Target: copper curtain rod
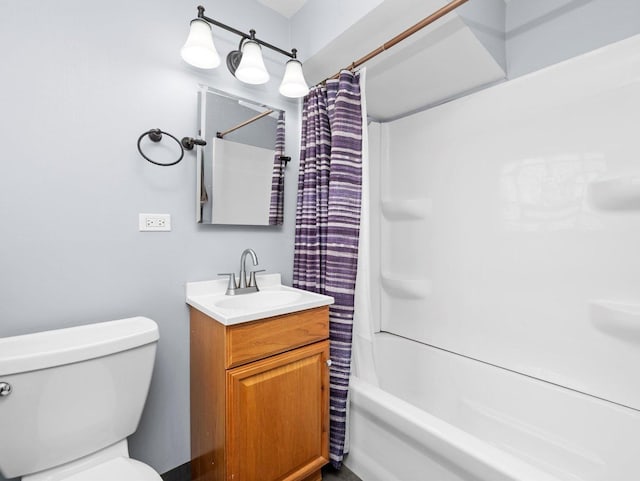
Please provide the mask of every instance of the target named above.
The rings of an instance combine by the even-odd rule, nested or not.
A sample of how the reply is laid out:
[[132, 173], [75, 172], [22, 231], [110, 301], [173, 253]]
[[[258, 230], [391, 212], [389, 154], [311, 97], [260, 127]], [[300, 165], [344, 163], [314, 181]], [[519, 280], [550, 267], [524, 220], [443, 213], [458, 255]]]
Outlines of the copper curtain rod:
[[[404, 40], [457, 8], [469, 0], [454, 0], [449, 3], [414, 25], [394, 37], [390, 40], [361, 58], [355, 61], [349, 66], [341, 70], [353, 70]], [[340, 72], [324, 80], [335, 79], [339, 78]]]
[[225, 136], [229, 134], [258, 120], [273, 113], [273, 110], [269, 109], [231, 128], [223, 132], [217, 132], [216, 136], [221, 139]]

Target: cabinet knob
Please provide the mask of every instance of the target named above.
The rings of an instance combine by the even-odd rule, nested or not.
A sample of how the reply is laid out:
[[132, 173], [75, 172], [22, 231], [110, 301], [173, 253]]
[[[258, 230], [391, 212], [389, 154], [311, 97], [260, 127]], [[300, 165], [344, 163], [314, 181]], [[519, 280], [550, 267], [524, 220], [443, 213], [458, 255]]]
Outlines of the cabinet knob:
[[332, 360], [331, 359], [328, 359], [326, 360], [326, 364], [329, 368], [332, 364]]

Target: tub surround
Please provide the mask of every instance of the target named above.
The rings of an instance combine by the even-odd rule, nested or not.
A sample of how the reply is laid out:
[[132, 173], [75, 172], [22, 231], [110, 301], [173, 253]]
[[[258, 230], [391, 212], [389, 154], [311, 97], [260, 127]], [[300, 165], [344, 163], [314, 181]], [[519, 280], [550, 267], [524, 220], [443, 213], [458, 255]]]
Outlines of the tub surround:
[[372, 296], [379, 299], [380, 325], [375, 328], [442, 348], [639, 410], [640, 389], [634, 367], [640, 364], [640, 292], [640, 263], [636, 252], [640, 241], [640, 179], [636, 125], [640, 124], [640, 111], [632, 107], [640, 102], [640, 35], [477, 93], [370, 130], [370, 143], [380, 142], [380, 158], [371, 160], [380, 184], [372, 183], [372, 204], [381, 203], [382, 210], [371, 214], [377, 251], [371, 265], [376, 276]]
[[640, 174], [636, 173], [635, 175], [622, 175], [591, 182], [587, 187], [587, 198], [590, 206], [594, 209], [613, 211], [631, 212], [640, 210]]
[[373, 328], [355, 341], [375, 355], [352, 383], [350, 454], [346, 464], [367, 481], [403, 481], [408, 479], [499, 480], [581, 479], [587, 481], [627, 481], [640, 472], [640, 465], [635, 448], [640, 427], [640, 391], [635, 367], [640, 363], [640, 310], [638, 258], [640, 199], [636, 125], [640, 124], [640, 113], [634, 106], [640, 102], [640, 35], [599, 50], [435, 108], [386, 124], [370, 123], [369, 133], [372, 146], [371, 204], [383, 206], [371, 214]]

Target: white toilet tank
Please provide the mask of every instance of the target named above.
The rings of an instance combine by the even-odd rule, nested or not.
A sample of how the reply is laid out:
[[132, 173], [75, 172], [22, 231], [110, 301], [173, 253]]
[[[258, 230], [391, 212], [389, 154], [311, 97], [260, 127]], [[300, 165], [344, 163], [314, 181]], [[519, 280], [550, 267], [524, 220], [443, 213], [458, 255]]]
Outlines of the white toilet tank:
[[157, 323], [141, 316], [126, 319], [0, 339], [0, 385], [6, 395], [0, 397], [0, 472], [7, 478], [22, 476], [54, 467], [90, 454], [125, 439], [137, 429], [147, 395], [154, 363], [157, 342], [159, 337]]

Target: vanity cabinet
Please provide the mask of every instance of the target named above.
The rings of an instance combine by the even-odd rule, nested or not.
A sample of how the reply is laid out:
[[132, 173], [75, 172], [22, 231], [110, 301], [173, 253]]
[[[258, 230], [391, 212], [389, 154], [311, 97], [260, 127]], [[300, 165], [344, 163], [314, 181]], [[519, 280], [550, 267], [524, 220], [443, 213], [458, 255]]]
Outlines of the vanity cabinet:
[[328, 306], [232, 325], [225, 325], [191, 306], [191, 428], [192, 480], [203, 481], [321, 481], [321, 467], [328, 462], [329, 396], [329, 333]]

